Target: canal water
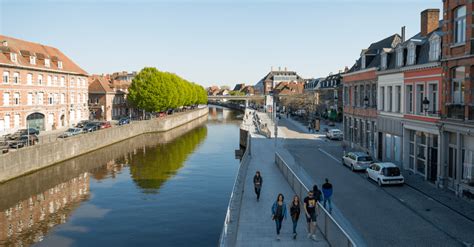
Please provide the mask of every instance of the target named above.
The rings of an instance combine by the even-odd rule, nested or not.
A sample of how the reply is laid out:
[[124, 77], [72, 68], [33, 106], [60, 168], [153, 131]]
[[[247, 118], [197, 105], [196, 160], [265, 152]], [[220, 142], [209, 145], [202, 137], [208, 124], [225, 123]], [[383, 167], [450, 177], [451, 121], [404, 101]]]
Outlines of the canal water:
[[113, 145], [19, 178], [0, 185], [0, 246], [199, 246], [217, 246], [239, 161], [234, 159], [234, 150], [238, 148], [241, 113], [218, 107], [210, 107], [210, 115], [166, 133], [145, 134]]

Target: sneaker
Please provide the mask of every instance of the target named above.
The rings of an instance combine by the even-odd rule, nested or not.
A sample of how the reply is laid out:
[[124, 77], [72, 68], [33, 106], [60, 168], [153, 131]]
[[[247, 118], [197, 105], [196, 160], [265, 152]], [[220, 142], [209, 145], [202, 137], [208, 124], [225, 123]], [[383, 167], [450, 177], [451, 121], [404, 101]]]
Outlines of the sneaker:
[[307, 238], [311, 238], [312, 234], [310, 233], [308, 233]]
[[317, 242], [318, 242], [318, 238], [317, 240], [316, 235], [312, 235], [311, 238], [313, 240]]
[[293, 235], [293, 239], [296, 239], [297, 233], [294, 233]]
[[280, 241], [280, 236], [277, 236], [276, 240], [277, 238], [277, 241]]

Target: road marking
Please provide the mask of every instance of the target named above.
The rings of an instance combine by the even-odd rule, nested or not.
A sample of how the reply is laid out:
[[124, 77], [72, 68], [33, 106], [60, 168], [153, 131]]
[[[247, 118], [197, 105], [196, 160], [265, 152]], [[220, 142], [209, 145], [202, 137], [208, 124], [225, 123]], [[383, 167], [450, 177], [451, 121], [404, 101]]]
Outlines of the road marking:
[[336, 158], [332, 155], [320, 148], [317, 149], [322, 152], [334, 160], [340, 164], [342, 164], [342, 162], [338, 159]]

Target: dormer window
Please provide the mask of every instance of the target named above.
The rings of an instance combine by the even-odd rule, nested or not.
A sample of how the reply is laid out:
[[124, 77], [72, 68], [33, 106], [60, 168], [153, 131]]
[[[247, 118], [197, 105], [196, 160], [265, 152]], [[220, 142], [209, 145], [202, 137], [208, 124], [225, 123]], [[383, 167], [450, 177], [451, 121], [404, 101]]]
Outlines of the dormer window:
[[63, 67], [62, 61], [58, 61], [58, 68], [60, 69], [64, 68]]
[[365, 67], [366, 63], [366, 58], [364, 53], [361, 58], [361, 68], [364, 69], [365, 69], [366, 65]]
[[441, 51], [441, 40], [439, 36], [437, 35], [433, 35], [430, 39], [429, 59], [430, 61], [434, 61], [439, 60], [440, 55]]
[[403, 49], [404, 48], [400, 47], [396, 50], [396, 61], [397, 67], [399, 67], [403, 66]]
[[387, 67], [387, 53], [382, 53], [381, 56], [381, 67], [382, 69], [386, 69]]
[[30, 56], [30, 64], [35, 65], [36, 65], [36, 57], [34, 56]]
[[11, 61], [16, 63], [17, 61], [17, 54], [15, 53], [10, 53], [10, 57]]
[[45, 59], [45, 67], [50, 67], [50, 59]]
[[416, 54], [416, 45], [414, 43], [410, 43], [408, 47], [407, 64], [407, 65], [411, 65], [415, 64]]

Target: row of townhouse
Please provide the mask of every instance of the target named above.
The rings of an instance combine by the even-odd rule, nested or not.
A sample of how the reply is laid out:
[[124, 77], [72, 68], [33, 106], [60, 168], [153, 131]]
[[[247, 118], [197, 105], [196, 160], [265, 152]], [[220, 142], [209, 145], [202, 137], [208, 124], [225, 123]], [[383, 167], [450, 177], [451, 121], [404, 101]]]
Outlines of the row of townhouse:
[[440, 11], [436, 9], [428, 9], [422, 12], [420, 32], [411, 38], [405, 40], [403, 27], [401, 35], [396, 34], [372, 44], [361, 52], [361, 56], [350, 70], [343, 75], [344, 128], [345, 142], [353, 147], [370, 153], [379, 160], [392, 162], [403, 168], [421, 176], [426, 180], [440, 187], [449, 189], [460, 195], [474, 192], [474, 99], [472, 95], [474, 84], [470, 74], [474, 72], [474, 43], [472, 37], [472, 18], [473, 4], [468, 1], [453, 1], [445, 0], [444, 5], [443, 20], [439, 20]]

